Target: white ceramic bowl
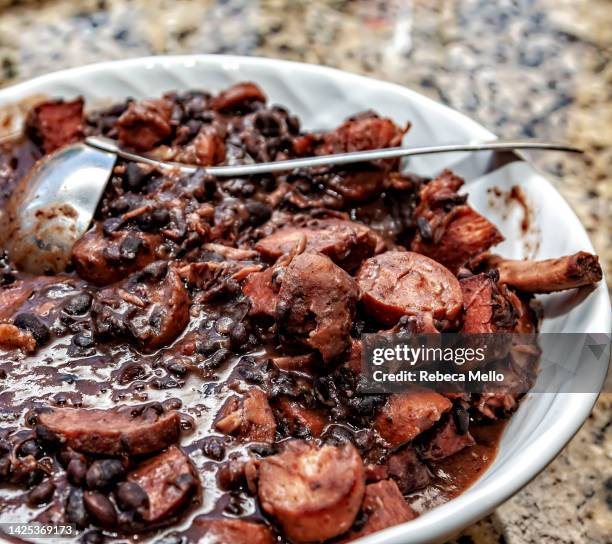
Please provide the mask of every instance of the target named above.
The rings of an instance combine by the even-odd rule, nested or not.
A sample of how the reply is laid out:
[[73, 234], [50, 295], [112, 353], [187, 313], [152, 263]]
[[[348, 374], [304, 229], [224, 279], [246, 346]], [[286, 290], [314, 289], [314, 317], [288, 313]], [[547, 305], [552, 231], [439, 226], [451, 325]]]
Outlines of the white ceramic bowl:
[[[89, 105], [132, 97], [156, 96], [165, 91], [200, 88], [217, 91], [239, 81], [250, 80], [260, 84], [272, 102], [283, 105], [299, 115], [305, 128], [324, 128], [336, 126], [347, 116], [366, 109], [372, 109], [401, 123], [411, 120], [412, 128], [406, 138], [406, 144], [413, 145], [456, 142], [494, 138], [493, 134], [467, 117], [403, 87], [323, 67], [262, 58], [203, 55], [199, 56], [155, 57], [97, 64], [47, 75], [0, 91], [0, 106], [40, 93], [60, 97], [85, 96]], [[525, 400], [506, 428], [497, 457], [485, 474], [462, 495], [408, 523], [393, 527], [363, 539], [362, 544], [397, 544], [441, 541], [486, 515], [526, 484], [554, 458], [580, 427], [590, 412], [597, 397], [594, 393], [535, 394]], [[416, 158], [409, 165], [410, 170], [423, 174], [433, 174], [445, 167], [452, 167], [467, 179], [471, 204], [496, 223], [507, 239], [498, 249], [505, 256], [523, 258], [526, 244], [536, 248], [529, 256], [544, 258], [571, 253], [579, 250], [594, 251], [586, 233], [573, 211], [546, 179], [526, 162], [515, 162], [489, 173], [489, 154], [454, 154]], [[578, 297], [574, 291], [543, 298], [545, 318], [542, 332], [597, 332], [609, 334], [611, 327], [610, 303], [605, 282], [585, 296]], [[486, 188], [493, 186], [508, 189], [516, 183], [523, 188], [533, 213], [531, 240], [520, 235], [520, 208], [491, 207]]]

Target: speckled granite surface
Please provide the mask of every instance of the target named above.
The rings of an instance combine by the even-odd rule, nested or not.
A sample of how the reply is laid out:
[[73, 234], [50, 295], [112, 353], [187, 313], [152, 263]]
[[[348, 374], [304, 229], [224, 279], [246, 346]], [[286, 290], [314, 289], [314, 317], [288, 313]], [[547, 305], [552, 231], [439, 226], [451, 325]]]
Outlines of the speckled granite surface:
[[[612, 0], [501, 0], [497, 1], [455, 0], [352, 0], [0, 0], [0, 86], [54, 70], [101, 60], [167, 53], [229, 53], [263, 55], [325, 64], [405, 84], [470, 115], [501, 136], [530, 136], [566, 139], [589, 150], [588, 158], [552, 154], [535, 158], [538, 165], [545, 169], [584, 223], [608, 273], [608, 282], [612, 277]], [[611, 543], [612, 527], [612, 394], [603, 395], [588, 421], [556, 461], [528, 486], [484, 520], [465, 531], [456, 541], [460, 544], [519, 543]]]

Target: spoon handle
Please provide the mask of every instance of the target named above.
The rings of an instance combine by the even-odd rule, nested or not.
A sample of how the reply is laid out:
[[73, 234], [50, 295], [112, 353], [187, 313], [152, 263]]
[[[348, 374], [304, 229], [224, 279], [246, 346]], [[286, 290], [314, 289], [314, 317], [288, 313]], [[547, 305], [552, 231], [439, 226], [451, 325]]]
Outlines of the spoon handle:
[[397, 147], [301, 158], [280, 161], [230, 166], [199, 167], [182, 163], [160, 161], [122, 149], [116, 141], [102, 137], [92, 136], [84, 140], [88, 145], [108, 152], [112, 152], [125, 159], [152, 165], [162, 168], [177, 169], [187, 173], [192, 173], [199, 169], [203, 169], [207, 173], [220, 177], [229, 177], [288, 171], [300, 168], [351, 164], [361, 162], [385, 159], [391, 159], [410, 156], [452, 152], [503, 151], [527, 149], [583, 153], [583, 149], [564, 143], [533, 140], [497, 140], [493, 141], [462, 144], [435, 145], [420, 147]]

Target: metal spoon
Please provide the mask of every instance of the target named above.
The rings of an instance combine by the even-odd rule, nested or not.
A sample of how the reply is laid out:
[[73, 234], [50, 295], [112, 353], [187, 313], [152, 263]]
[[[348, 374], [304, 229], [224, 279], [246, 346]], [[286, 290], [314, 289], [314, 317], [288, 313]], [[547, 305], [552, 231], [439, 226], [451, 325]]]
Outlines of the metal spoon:
[[101, 137], [87, 137], [84, 142], [65, 147], [42, 159], [17, 186], [4, 210], [0, 210], [0, 244], [8, 253], [12, 261], [23, 271], [35, 274], [63, 272], [70, 261], [72, 246], [88, 229], [118, 157], [164, 169], [177, 170], [184, 173], [193, 173], [200, 169], [216, 177], [237, 177], [256, 174], [287, 171], [299, 168], [348, 164], [383, 159], [447, 152], [531, 149], [583, 152], [568, 144], [527, 140], [499, 140], [490, 142], [406, 148], [398, 147], [246, 165], [209, 167], [203, 168], [192, 165], [160, 161], [122, 149], [117, 142]]

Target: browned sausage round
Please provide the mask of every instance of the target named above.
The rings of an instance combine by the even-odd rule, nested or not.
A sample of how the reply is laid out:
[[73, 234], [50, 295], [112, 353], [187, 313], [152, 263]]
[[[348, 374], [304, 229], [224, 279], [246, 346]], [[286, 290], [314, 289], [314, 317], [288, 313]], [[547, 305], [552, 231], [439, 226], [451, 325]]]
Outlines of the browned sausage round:
[[318, 542], [340, 535], [350, 528], [359, 510], [365, 489], [364, 467], [361, 458], [353, 445], [345, 444], [337, 447], [328, 445], [320, 447], [300, 440], [288, 442], [282, 453], [264, 459], [260, 464], [258, 495], [264, 511], [278, 520], [287, 538], [295, 542]]
[[343, 270], [332, 262], [328, 257], [316, 252], [307, 252], [294, 257], [284, 274], [276, 308], [276, 318], [278, 329], [282, 335], [320, 352], [325, 362], [330, 361], [345, 351], [350, 341], [350, 332], [355, 314], [358, 295], [358, 289], [354, 280]]
[[145, 407], [141, 410], [131, 409], [113, 410], [75, 408], [58, 408], [42, 412], [38, 417], [37, 433], [42, 436], [47, 436], [49, 431], [57, 435], [74, 450], [97, 454], [112, 455], [145, 454], [160, 450], [177, 441], [179, 436], [180, 428], [179, 413], [171, 411], [160, 415], [154, 409]]
[[366, 260], [356, 276], [362, 295], [361, 299], [368, 313], [383, 324], [392, 325], [403, 315], [431, 314], [436, 319], [454, 320], [460, 315], [462, 308], [462, 291], [458, 281], [449, 270], [435, 261], [418, 253], [399, 251], [389, 251]]
[[322, 219], [313, 221], [303, 227], [286, 227], [259, 241], [254, 247], [265, 257], [271, 259], [276, 259], [288, 253], [304, 241], [306, 249], [316, 250], [330, 257], [336, 264], [349, 271], [356, 269], [363, 260], [374, 254], [379, 238], [369, 227], [355, 222], [336, 219]]

